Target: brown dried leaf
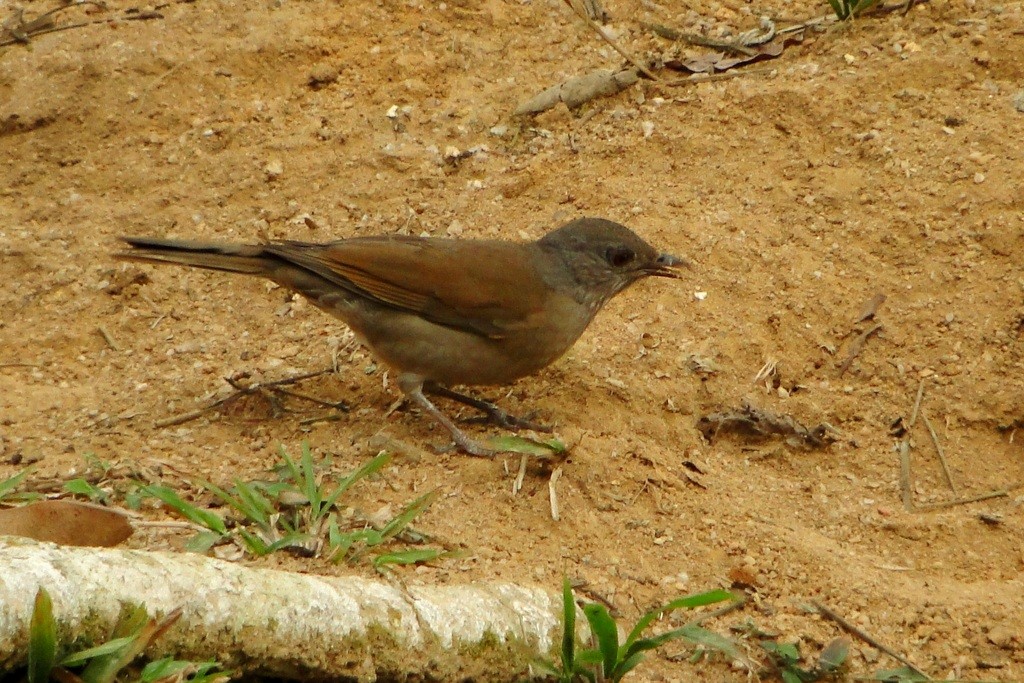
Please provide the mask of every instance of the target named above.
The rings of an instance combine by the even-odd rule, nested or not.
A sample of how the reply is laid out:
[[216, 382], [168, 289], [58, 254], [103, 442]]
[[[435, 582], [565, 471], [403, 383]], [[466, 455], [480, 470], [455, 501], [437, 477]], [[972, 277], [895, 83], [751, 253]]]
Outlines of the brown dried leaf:
[[26, 537], [41, 541], [73, 546], [91, 546], [110, 547], [120, 543], [132, 535], [133, 530], [126, 516], [120, 512], [99, 506], [67, 500], [51, 500], [33, 503], [19, 507], [0, 510], [0, 535], [10, 535]]
[[713, 73], [725, 71], [740, 65], [773, 58], [780, 56], [788, 45], [800, 43], [803, 39], [802, 33], [795, 33], [777, 37], [771, 41], [757, 46], [745, 46], [754, 54], [746, 55], [739, 55], [716, 51], [702, 55], [696, 58], [681, 60], [677, 59], [665, 61], [665, 66], [670, 69], [695, 73]]

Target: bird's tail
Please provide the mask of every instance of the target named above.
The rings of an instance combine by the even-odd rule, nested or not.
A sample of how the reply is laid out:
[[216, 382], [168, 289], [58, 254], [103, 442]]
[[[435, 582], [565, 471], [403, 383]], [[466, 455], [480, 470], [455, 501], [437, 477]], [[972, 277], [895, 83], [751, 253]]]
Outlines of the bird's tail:
[[140, 237], [121, 237], [132, 248], [114, 254], [117, 259], [163, 264], [172, 264], [237, 273], [268, 276], [275, 265], [277, 260], [258, 245], [249, 245]]

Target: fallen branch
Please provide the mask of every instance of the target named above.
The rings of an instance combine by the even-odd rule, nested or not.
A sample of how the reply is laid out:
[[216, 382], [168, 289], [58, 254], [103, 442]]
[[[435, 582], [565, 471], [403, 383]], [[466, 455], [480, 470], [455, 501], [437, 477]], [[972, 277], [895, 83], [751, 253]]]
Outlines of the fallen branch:
[[845, 619], [837, 613], [819, 602], [813, 600], [812, 604], [821, 615], [835, 622], [842, 628], [871, 646], [895, 659], [926, 680], [931, 680], [930, 676], [905, 657], [882, 643], [872, 636]]
[[40, 35], [95, 25], [108, 24], [120, 21], [142, 21], [164, 18], [159, 12], [131, 10], [122, 15], [67, 24], [55, 24], [55, 18], [58, 13], [68, 9], [88, 6], [105, 9], [101, 3], [84, 1], [63, 4], [30, 20], [25, 20], [22, 8], [17, 9], [0, 26], [0, 47], [18, 44], [30, 44], [30, 39]]
[[199, 661], [217, 659], [225, 668], [294, 680], [523, 680], [533, 659], [550, 656], [560, 636], [561, 599], [543, 589], [476, 581], [472, 585], [408, 586], [356, 577], [318, 576], [250, 568], [198, 555], [109, 549], [68, 548], [4, 536], [0, 542], [0, 667], [8, 671], [27, 662], [33, 598], [42, 586], [52, 595], [59, 631], [94, 642], [108, 635], [126, 603], [142, 603], [152, 615], [167, 614], [180, 607], [183, 619], [158, 644], [154, 657], [169, 655]]
[[514, 112], [514, 116], [534, 115], [553, 108], [561, 101], [571, 110], [576, 109], [592, 99], [614, 95], [631, 86], [639, 80], [638, 72], [633, 68], [615, 72], [601, 70], [592, 72], [583, 76], [575, 77], [545, 90], [521, 105]]

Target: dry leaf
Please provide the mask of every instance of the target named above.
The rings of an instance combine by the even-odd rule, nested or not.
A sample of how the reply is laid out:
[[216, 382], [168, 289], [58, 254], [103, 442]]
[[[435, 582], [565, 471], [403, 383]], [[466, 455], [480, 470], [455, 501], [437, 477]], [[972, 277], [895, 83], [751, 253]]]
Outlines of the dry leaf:
[[671, 60], [664, 62], [666, 67], [674, 70], [695, 73], [715, 73], [725, 71], [740, 65], [762, 60], [776, 58], [782, 54], [786, 46], [803, 41], [803, 34], [787, 34], [762, 45], [745, 46], [754, 53], [750, 55], [736, 55], [723, 52], [712, 52], [693, 59], [679, 60]]
[[0, 510], [0, 535], [10, 535], [26, 537], [41, 541], [73, 546], [96, 546], [107, 547], [114, 546], [131, 536], [133, 530], [126, 516], [120, 512], [99, 506], [67, 500], [52, 500], [38, 502], [19, 507]]

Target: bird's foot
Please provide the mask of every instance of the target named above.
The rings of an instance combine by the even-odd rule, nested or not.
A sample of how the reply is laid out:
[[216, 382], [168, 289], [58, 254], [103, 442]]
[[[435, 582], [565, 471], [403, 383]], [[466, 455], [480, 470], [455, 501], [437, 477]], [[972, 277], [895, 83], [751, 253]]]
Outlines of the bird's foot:
[[550, 434], [553, 430], [551, 426], [541, 424], [531, 421], [536, 413], [531, 413], [524, 418], [518, 417], [503, 410], [493, 402], [469, 396], [432, 382], [423, 388], [435, 395], [470, 406], [484, 413], [484, 417], [467, 419], [463, 422], [472, 424], [487, 423], [494, 424], [511, 430], [527, 429]]
[[526, 429], [544, 433], [550, 433], [554, 430], [551, 426], [532, 421], [537, 412], [532, 412], [522, 418], [509, 413], [492, 403], [481, 401], [487, 406], [474, 406], [484, 412], [486, 416], [465, 419], [465, 423], [473, 424], [486, 423], [494, 424], [511, 430]]

